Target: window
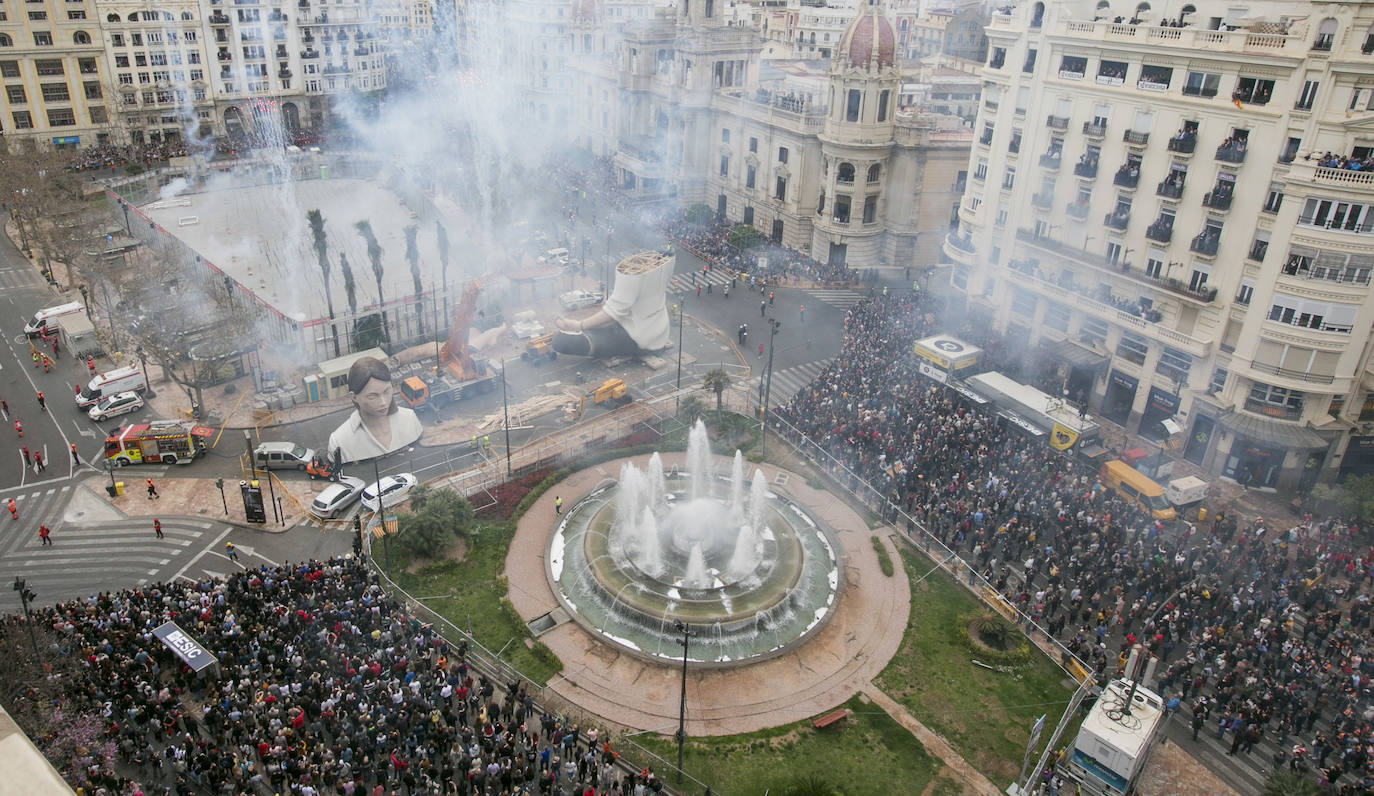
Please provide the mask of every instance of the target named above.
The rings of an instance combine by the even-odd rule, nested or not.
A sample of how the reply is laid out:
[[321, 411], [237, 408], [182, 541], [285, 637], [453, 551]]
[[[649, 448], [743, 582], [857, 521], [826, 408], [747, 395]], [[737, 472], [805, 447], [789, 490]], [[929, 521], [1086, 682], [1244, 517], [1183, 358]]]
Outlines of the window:
[[1328, 410], [1328, 414], [1333, 417], [1340, 417], [1342, 413], [1345, 402], [1345, 395], [1332, 395]]
[[85, 31], [76, 31], [73, 35], [73, 42], [77, 45], [87, 45], [91, 44], [91, 36]]
[[1277, 213], [1281, 206], [1284, 196], [1284, 185], [1279, 183], [1272, 183], [1271, 185], [1263, 208], [1264, 212], [1273, 213]]
[[28, 111], [13, 111], [12, 116], [13, 124], [16, 129], [33, 129], [32, 117]]
[[1148, 277], [1161, 280], [1165, 263], [1165, 252], [1159, 249], [1150, 248], [1147, 255], [1145, 272]]
[[1071, 312], [1067, 306], [1051, 300], [1046, 300], [1046, 307], [1044, 317], [1044, 324], [1050, 328], [1063, 332], [1067, 332], [1071, 316]]
[[1251, 388], [1246, 404], [1246, 409], [1271, 416], [1295, 418], [1301, 415], [1305, 394], [1301, 392], [1255, 382]]
[[778, 152], [778, 162], [785, 164], [788, 162], [789, 152], [787, 147], [779, 147]]
[[1245, 306], [1249, 306], [1253, 298], [1253, 294], [1255, 286], [1254, 280], [1247, 278], [1242, 280], [1235, 299], [1236, 303]]
[[876, 222], [876, 212], [878, 201], [878, 196], [874, 195], [870, 195], [865, 198], [863, 213], [863, 224], [871, 224]]
[[118, 83], [122, 85], [133, 85], [133, 77], [132, 73], [126, 73], [118, 73]]
[[862, 98], [862, 91], [855, 89], [850, 89], [847, 94], [845, 117], [846, 122], [857, 122], [859, 118]]
[[1271, 98], [1275, 83], [1275, 80], [1244, 77], [1240, 77], [1237, 83], [1237, 87], [1233, 93], [1233, 99], [1249, 104], [1263, 105], [1268, 103]]
[[1282, 293], [1275, 293], [1267, 319], [1273, 321], [1303, 328], [1349, 334], [1353, 325], [1358, 305], [1319, 301]]
[[722, 155], [720, 158], [720, 169], [719, 173], [721, 177], [728, 177], [729, 171], [729, 155]]
[[12, 85], [6, 87], [6, 93], [8, 102], [12, 104], [26, 104], [26, 94], [23, 85]]
[[837, 183], [852, 184], [855, 179], [855, 168], [853, 164], [848, 162], [843, 162], [839, 164], [837, 171]]
[[1224, 388], [1229, 374], [1226, 369], [1218, 367], [1214, 369], [1213, 373], [1209, 382], [1208, 391], [1212, 393], [1220, 393]]
[[1035, 48], [1030, 48], [1027, 53], [1026, 59], [1023, 65], [1023, 73], [1032, 73], [1034, 70], [1038, 52]]
[[128, 68], [130, 65], [130, 61], [128, 55], [115, 55], [115, 66], [118, 68]]
[[89, 109], [89, 113], [92, 124], [104, 124], [108, 123], [108, 116], [105, 108], [97, 106]]
[[20, 69], [17, 61], [0, 61], [0, 77], [11, 78], [15, 78], [20, 77]]
[[1183, 93], [1188, 96], [1215, 97], [1218, 91], [1221, 75], [1217, 73], [1194, 71], [1190, 70], [1187, 75], [1183, 89]]
[[1141, 75], [1137, 83], [1138, 88], [1151, 91], [1166, 91], [1170, 86], [1173, 68], [1169, 67], [1146, 65], [1141, 68]]
[[1105, 343], [1109, 328], [1108, 322], [1092, 317], [1085, 317], [1080, 327], [1080, 337], [1089, 342]]
[[53, 42], [52, 36], [50, 32], [33, 32], [33, 38], [35, 46], [52, 46]]
[[31, 21], [43, 21], [47, 19], [47, 15], [45, 11], [30, 11], [27, 18]]
[[123, 34], [113, 33], [111, 36], [111, 42], [112, 46], [119, 47], [125, 46], [125, 40]]
[[835, 198], [833, 220], [837, 223], [844, 224], [848, 224], [850, 220], [851, 197], [843, 194], [837, 194]]
[[1124, 359], [1138, 365], [1143, 365], [1148, 354], [1149, 342], [1145, 338], [1128, 331], [1123, 331], [1121, 340], [1115, 353]]
[[1011, 312], [1027, 317], [1033, 317], [1037, 308], [1038, 298], [1034, 293], [1018, 288], [1013, 288], [1013, 293], [1011, 307]]
[[1295, 104], [1295, 110], [1311, 110], [1319, 87], [1318, 81], [1306, 80], [1299, 97]]
[[47, 110], [48, 125], [53, 127], [64, 126], [71, 126], [77, 124], [73, 110], [69, 108], [56, 108]]
[[1063, 56], [1058, 74], [1060, 78], [1077, 80], [1082, 79], [1086, 73], [1087, 58], [1079, 56], [1071, 56], [1067, 55]]
[[875, 163], [869, 167], [867, 174], [867, 182], [869, 185], [879, 183], [881, 175], [881, 165]]
[[787, 180], [782, 177], [777, 177], [775, 183], [775, 189], [774, 198], [780, 201], [785, 201], [786, 197], [786, 190]]
[[979, 141], [981, 144], [990, 145], [994, 134], [994, 126], [990, 123], [985, 123], [983, 131]]
[[877, 122], [886, 122], [888, 115], [888, 111], [890, 100], [890, 90], [882, 90], [879, 95], [879, 102], [877, 114]]
[[1156, 371], [1181, 384], [1186, 383], [1193, 359], [1190, 354], [1165, 346], [1156, 367]]
[[730, 130], [727, 128], [722, 128], [721, 135], [721, 139], [722, 143], [729, 143], [730, 139]]
[[1374, 206], [1313, 197], [1307, 199], [1297, 222], [1302, 225], [1361, 233], [1366, 233], [1374, 229]]
[[980, 181], [985, 181], [988, 168], [988, 161], [983, 158], [979, 158], [974, 173], [974, 179]]
[[1314, 40], [1311, 49], [1317, 51], [1331, 51], [1337, 29], [1337, 21], [1331, 17], [1323, 20], [1319, 27], [1317, 35]]
[[1005, 171], [1002, 183], [1002, 188], [1005, 190], [1009, 190], [1013, 189], [1015, 178], [1015, 168], [1008, 166]]
[[751, 206], [747, 206], [743, 209], [742, 216], [742, 223], [745, 225], [752, 225], [754, 221], [754, 208]]
[[749, 142], [749, 153], [757, 153], [758, 149], [758, 139], [755, 137], [750, 137]]
[[64, 83], [46, 83], [41, 85], [41, 91], [44, 101], [49, 102], [62, 102], [71, 100], [67, 85]]
[[756, 167], [752, 165], [746, 165], [746, 188], [751, 189], [755, 188], [756, 180]]

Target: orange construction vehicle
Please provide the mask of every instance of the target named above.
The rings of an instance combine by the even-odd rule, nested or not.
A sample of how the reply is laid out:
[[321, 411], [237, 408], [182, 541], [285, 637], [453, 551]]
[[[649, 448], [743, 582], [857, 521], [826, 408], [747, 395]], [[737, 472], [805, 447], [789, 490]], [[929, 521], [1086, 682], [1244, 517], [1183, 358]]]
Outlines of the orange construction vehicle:
[[480, 281], [473, 281], [466, 286], [456, 307], [448, 339], [441, 349], [435, 375], [431, 380], [413, 376], [402, 380], [400, 392], [406, 403], [413, 408], [428, 407], [437, 411], [469, 394], [486, 392], [492, 389], [496, 375], [486, 363], [473, 357], [467, 343], [469, 328], [476, 310], [477, 299], [481, 286]]

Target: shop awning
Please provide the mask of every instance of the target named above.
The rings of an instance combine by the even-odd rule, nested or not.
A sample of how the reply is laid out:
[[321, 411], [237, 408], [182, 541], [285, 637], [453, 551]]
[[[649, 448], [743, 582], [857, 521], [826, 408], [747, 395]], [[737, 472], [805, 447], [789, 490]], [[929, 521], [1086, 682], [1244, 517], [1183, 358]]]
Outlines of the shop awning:
[[1054, 342], [1047, 341], [1041, 345], [1046, 354], [1056, 359], [1067, 362], [1073, 367], [1094, 369], [1105, 366], [1109, 360], [1108, 356], [1100, 354], [1069, 339]]
[[1219, 416], [1216, 421], [1231, 433], [1264, 445], [1302, 450], [1313, 450], [1327, 447], [1328, 442], [1308, 427], [1240, 412], [1231, 412]]

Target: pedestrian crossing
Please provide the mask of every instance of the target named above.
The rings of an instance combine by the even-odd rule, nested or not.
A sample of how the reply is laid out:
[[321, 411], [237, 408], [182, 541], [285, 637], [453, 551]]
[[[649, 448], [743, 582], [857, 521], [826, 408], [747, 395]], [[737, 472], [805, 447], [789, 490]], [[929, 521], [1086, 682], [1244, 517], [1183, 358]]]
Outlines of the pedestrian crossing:
[[[137, 517], [95, 522], [65, 523], [62, 518], [72, 487], [68, 485], [14, 496], [20, 518], [0, 526], [0, 571], [25, 579], [27, 586], [37, 592], [39, 604], [46, 604], [83, 597], [93, 593], [172, 579], [178, 571], [189, 565], [209, 541], [227, 527], [220, 523], [182, 517], [162, 518], [163, 539], [156, 538], [151, 518]], [[20, 606], [12, 589], [0, 589], [0, 612], [16, 611]], [[52, 545], [43, 545], [37, 531], [41, 524], [50, 528]]]
[[[669, 288], [669, 293], [673, 295], [696, 294], [699, 284], [704, 295], [708, 289], [713, 293], [723, 292], [724, 288], [731, 283], [731, 273], [723, 269], [709, 269], [704, 275], [699, 271], [675, 274]], [[840, 309], [848, 309], [866, 297], [866, 293], [849, 289], [816, 288], [802, 290], [811, 297]], [[732, 291], [750, 292], [747, 284], [736, 283]]]
[[[813, 380], [832, 360], [826, 358], [783, 369], [774, 368], [771, 386], [767, 388], [769, 404], [774, 407], [780, 406], [790, 400]], [[755, 379], [754, 388], [758, 389], [759, 380]], [[762, 368], [759, 372], [767, 378]]]
[[804, 292], [825, 303], [840, 309], [846, 310], [858, 303], [866, 297], [865, 293], [847, 289], [811, 289]]
[[35, 270], [31, 268], [17, 268], [15, 269], [0, 269], [0, 291], [12, 289], [35, 287], [45, 284], [43, 277]]

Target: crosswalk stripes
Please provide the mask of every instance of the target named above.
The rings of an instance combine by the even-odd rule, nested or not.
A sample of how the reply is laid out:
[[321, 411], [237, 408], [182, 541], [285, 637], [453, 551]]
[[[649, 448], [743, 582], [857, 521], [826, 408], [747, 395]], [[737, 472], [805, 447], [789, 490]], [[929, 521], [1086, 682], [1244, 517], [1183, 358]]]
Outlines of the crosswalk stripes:
[[[163, 539], [156, 538], [151, 519], [143, 517], [88, 523], [61, 523], [66, 494], [42, 494], [38, 500], [15, 499], [20, 508], [20, 526], [0, 540], [0, 569], [25, 578], [44, 604], [86, 596], [95, 592], [167, 579], [199, 552], [205, 540], [224, 526], [194, 518], [167, 518], [162, 520]], [[12, 610], [18, 607], [10, 590], [0, 591], [0, 611]], [[39, 524], [49, 525], [53, 544], [45, 547], [36, 533]]]
[[847, 309], [858, 303], [866, 297], [865, 293], [844, 289], [813, 289], [804, 291], [825, 303], [840, 309]]
[[[769, 405], [778, 406], [787, 402], [810, 383], [831, 360], [814, 361], [783, 369], [774, 369], [771, 386], [768, 390]], [[754, 387], [758, 385], [756, 380]]]
[[44, 284], [44, 278], [34, 270], [29, 268], [13, 269], [0, 270], [0, 290], [4, 290], [29, 287], [33, 287]]
[[673, 282], [669, 288], [669, 292], [674, 294], [695, 293], [697, 284], [702, 284], [704, 292], [706, 283], [712, 285], [714, 290], [720, 290], [731, 282], [730, 272], [720, 269], [712, 269], [707, 271], [704, 280], [701, 272], [689, 272], [673, 275]]

